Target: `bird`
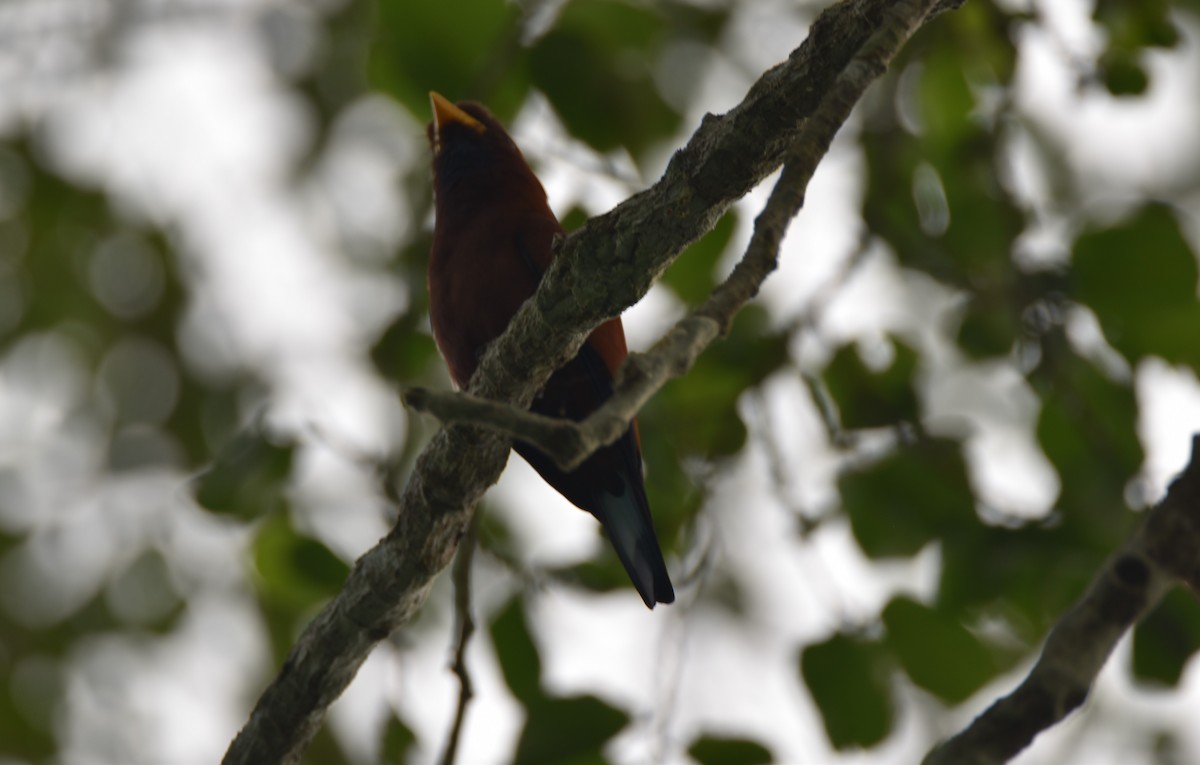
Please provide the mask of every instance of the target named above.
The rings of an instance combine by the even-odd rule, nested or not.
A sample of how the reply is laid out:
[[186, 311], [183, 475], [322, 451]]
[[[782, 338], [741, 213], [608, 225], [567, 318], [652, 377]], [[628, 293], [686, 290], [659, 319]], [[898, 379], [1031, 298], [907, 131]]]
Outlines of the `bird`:
[[[430, 92], [433, 119], [426, 129], [432, 153], [435, 225], [427, 275], [430, 320], [434, 338], [456, 386], [466, 388], [487, 345], [500, 335], [526, 299], [532, 296], [554, 256], [554, 240], [564, 232], [550, 208], [544, 188], [503, 126], [483, 105], [472, 101], [452, 102], [438, 93]], [[577, 507], [592, 514], [602, 525], [619, 559], [647, 607], [674, 602], [675, 594], [654, 528], [645, 488], [636, 420], [617, 441], [596, 451], [572, 472], [564, 472], [541, 450], [517, 439], [512, 447], [546, 482]], [[532, 403], [530, 412], [580, 421], [612, 396], [615, 376], [628, 351], [620, 316], [598, 325], [572, 359], [554, 373]]]

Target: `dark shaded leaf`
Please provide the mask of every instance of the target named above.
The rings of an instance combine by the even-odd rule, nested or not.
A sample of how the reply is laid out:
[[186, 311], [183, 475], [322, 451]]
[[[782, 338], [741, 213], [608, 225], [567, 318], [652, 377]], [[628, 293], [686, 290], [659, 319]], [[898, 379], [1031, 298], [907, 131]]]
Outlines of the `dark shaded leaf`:
[[941, 142], [953, 144], [964, 140], [965, 132], [972, 130], [969, 115], [975, 107], [975, 98], [967, 81], [961, 58], [951, 48], [930, 49], [922, 61], [922, 70], [919, 82], [918, 100], [922, 125]]
[[829, 363], [822, 375], [830, 394], [837, 405], [842, 426], [850, 430], [891, 426], [904, 422], [915, 422], [919, 415], [917, 397], [913, 383], [918, 360], [917, 353], [911, 347], [893, 338], [894, 357], [890, 366], [881, 372], [874, 372], [865, 366], [854, 346], [843, 346]]
[[673, 291], [686, 303], [693, 306], [698, 305], [708, 297], [716, 283], [715, 270], [731, 239], [737, 224], [737, 214], [731, 210], [724, 215], [711, 230], [699, 240], [691, 245], [663, 275], [662, 282]]
[[1073, 255], [1075, 293], [1078, 299], [1094, 310], [1109, 342], [1134, 362], [1148, 355], [1160, 356], [1170, 362], [1188, 364], [1200, 369], [1200, 345], [1197, 341], [1197, 329], [1200, 325], [1200, 304], [1197, 300], [1198, 269], [1196, 256], [1181, 232], [1174, 214], [1164, 205], [1149, 205], [1121, 225], [1088, 233], [1078, 238]]
[[265, 521], [259, 530], [254, 544], [254, 557], [263, 592], [269, 598], [298, 612], [309, 608], [335, 595], [340, 589], [349, 571], [349, 566], [319, 541], [301, 535], [295, 531], [285, 513], [276, 513]]
[[1169, 48], [1176, 46], [1179, 41], [1179, 33], [1172, 18], [1173, 4], [1165, 0], [1099, 0], [1094, 5], [1093, 17], [1109, 34], [1109, 51], [1136, 52], [1150, 47]]
[[1144, 95], [1149, 86], [1149, 76], [1139, 60], [1126, 52], [1110, 50], [1098, 62], [1102, 79], [1106, 89], [1114, 96], [1123, 97], [1139, 96]]
[[329, 726], [322, 726], [318, 731], [304, 751], [301, 765], [351, 765], [345, 752]]
[[391, 715], [385, 728], [381, 756], [384, 763], [403, 763], [408, 761], [408, 754], [416, 740], [414, 732], [401, 720]]
[[836, 635], [822, 643], [808, 646], [803, 650], [800, 663], [802, 676], [820, 712], [828, 737], [835, 748], [869, 747], [880, 743], [893, 728], [895, 713], [888, 676], [889, 672], [880, 644], [844, 635]]
[[911, 556], [932, 540], [958, 537], [978, 527], [973, 495], [970, 489], [959, 443], [950, 440], [930, 439], [904, 448], [862, 471], [845, 473], [839, 481], [842, 499], [856, 538], [866, 554], [872, 557]]
[[682, 119], [663, 100], [654, 81], [652, 64], [666, 39], [667, 30], [661, 15], [650, 7], [616, 0], [577, 0], [566, 5], [555, 24], [530, 52], [530, 70], [533, 84], [544, 92], [571, 134], [603, 152], [625, 145], [635, 156], [653, 142], [667, 137], [677, 129]]
[[[1086, 588], [1094, 571], [1107, 553], [1091, 548], [1084, 537], [1086, 532], [1071, 525], [1054, 523], [1010, 529], [979, 525], [942, 546], [942, 571], [939, 579], [937, 607], [945, 613], [967, 615], [999, 611], [1008, 625], [1026, 644], [1022, 650], [1032, 649], [1044, 636], [1044, 632]], [[1014, 657], [1002, 656], [1003, 663]]]
[[55, 712], [62, 700], [64, 688], [62, 670], [51, 657], [38, 650], [18, 653], [15, 648], [15, 640], [8, 639], [17, 628], [0, 613], [0, 644], [6, 647], [0, 666], [5, 682], [5, 690], [0, 695], [0, 751], [8, 757], [23, 758], [31, 762], [47, 762], [53, 760], [57, 749], [55, 730]]
[[562, 698], [543, 698], [527, 704], [527, 720], [517, 745], [514, 765], [588, 765], [605, 763], [602, 753], [603, 746], [629, 723], [628, 714], [592, 696]]
[[565, 213], [559, 216], [560, 223], [566, 232], [571, 232], [583, 226], [590, 217], [586, 209], [579, 206], [574, 206]]
[[1010, 353], [1018, 336], [1019, 324], [1012, 305], [998, 305], [980, 300], [973, 300], [967, 305], [965, 314], [959, 326], [955, 340], [958, 346], [974, 359], [982, 359], [1006, 355]]
[[428, 379], [432, 372], [440, 363], [440, 355], [432, 336], [418, 328], [424, 320], [423, 314], [416, 311], [409, 311], [397, 317], [371, 349], [371, 358], [381, 375], [387, 380], [403, 384], [414, 384]]
[[1170, 592], [1154, 610], [1135, 627], [1133, 635], [1133, 673], [1138, 679], [1177, 688], [1188, 661], [1200, 648], [1200, 607], [1193, 596], [1183, 589], [1176, 588]]
[[686, 468], [687, 453], [682, 451], [674, 427], [677, 421], [675, 411], [658, 406], [655, 402], [660, 396], [652, 400], [639, 416], [639, 430], [641, 435], [642, 453], [646, 468], [645, 479], [647, 494], [660, 542], [665, 552], [672, 547], [680, 532], [696, 517], [706, 496], [705, 485]]
[[766, 765], [774, 761], [771, 751], [760, 743], [749, 739], [703, 736], [694, 741], [687, 751], [689, 755], [701, 765]]
[[748, 433], [736, 410], [737, 399], [748, 389], [760, 383], [788, 362], [787, 335], [770, 329], [766, 311], [751, 304], [739, 314], [726, 338], [714, 344], [700, 357], [687, 377], [670, 382], [644, 411], [647, 431], [652, 427], [669, 436], [676, 448], [683, 454], [713, 458], [734, 454], [742, 448]]
[[523, 604], [519, 598], [514, 598], [503, 608], [492, 622], [490, 629], [491, 636], [505, 681], [515, 697], [528, 707], [544, 697], [540, 684], [540, 659], [525, 619]]
[[555, 579], [573, 584], [592, 592], [605, 593], [632, 586], [629, 579], [615, 554], [606, 547], [601, 560], [591, 560], [565, 568], [555, 569], [550, 572]]
[[194, 480], [194, 491], [197, 502], [212, 512], [247, 519], [260, 517], [278, 509], [283, 503], [282, 493], [291, 470], [295, 446], [289, 443], [278, 444], [270, 441], [259, 427], [244, 430], [228, 447], [221, 451], [212, 467]]
[[422, 121], [430, 118], [428, 90], [437, 90], [452, 101], [472, 99], [486, 101], [489, 108], [504, 120], [511, 116], [525, 96], [528, 85], [517, 49], [519, 7], [503, 0], [461, 0], [452, 6], [435, 2], [412, 3], [407, 0], [380, 0], [369, 61], [370, 79], [375, 86], [392, 94]]
[[901, 597], [891, 600], [882, 614], [887, 633], [886, 640], [913, 682], [951, 703], [958, 703], [966, 699], [996, 675], [998, 669], [988, 649], [957, 620], [908, 598]]
[[1079, 533], [1090, 535], [1096, 550], [1109, 549], [1123, 538], [1131, 520], [1121, 501], [1126, 487], [1141, 467], [1144, 456], [1137, 430], [1138, 409], [1135, 392], [1129, 383], [1110, 379], [1087, 360], [1066, 351], [1054, 353], [1054, 362], [1045, 372], [1053, 377], [1039, 384], [1046, 388], [1036, 430], [1042, 449], [1062, 479], [1058, 507], [1069, 524], [1079, 524]]

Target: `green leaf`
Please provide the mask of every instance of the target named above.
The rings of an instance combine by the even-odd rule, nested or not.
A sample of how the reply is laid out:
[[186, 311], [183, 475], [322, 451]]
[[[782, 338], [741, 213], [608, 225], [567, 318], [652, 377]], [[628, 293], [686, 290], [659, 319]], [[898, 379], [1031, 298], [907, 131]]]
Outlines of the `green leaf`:
[[669, 436], [676, 448], [683, 454], [712, 458], [736, 454], [742, 447], [748, 433], [737, 412], [737, 402], [742, 393], [761, 382], [789, 361], [787, 334], [771, 330], [766, 312], [761, 307], [749, 306], [736, 317], [728, 337], [710, 347], [700, 358], [687, 376], [669, 383], [647, 408], [644, 420], [647, 426]]
[[282, 493], [291, 470], [295, 447], [292, 443], [277, 444], [269, 440], [260, 427], [253, 427], [242, 432], [228, 447], [221, 451], [213, 465], [194, 480], [195, 501], [214, 513], [246, 519], [261, 517], [283, 506]]
[[255, 539], [254, 558], [264, 595], [295, 612], [308, 609], [336, 595], [349, 572], [349, 566], [319, 541], [299, 534], [292, 527], [286, 513], [276, 513], [262, 524]]
[[916, 351], [893, 337], [894, 358], [890, 366], [882, 372], [871, 371], [863, 363], [853, 345], [843, 346], [835, 355], [822, 375], [830, 393], [838, 407], [842, 426], [848, 429], [856, 429], [892, 426], [901, 422], [915, 422], [919, 415], [917, 397], [913, 384], [918, 358]]
[[321, 726], [306, 748], [303, 761], [306, 765], [310, 763], [322, 765], [351, 765], [344, 749], [340, 744], [329, 726]]
[[505, 680], [515, 697], [525, 705], [527, 714], [525, 726], [519, 739], [514, 762], [520, 765], [539, 765], [543, 763], [602, 763], [600, 752], [603, 745], [628, 723], [628, 715], [590, 696], [562, 698], [547, 696], [540, 687], [540, 658], [527, 625], [521, 598], [512, 598], [491, 623], [490, 633]]
[[0, 617], [0, 638], [5, 638], [4, 669], [4, 692], [0, 694], [0, 739], [3, 755], [33, 762], [49, 762], [61, 758], [61, 751], [56, 748], [56, 718], [60, 718], [68, 677], [66, 670], [54, 657], [36, 649], [25, 653], [14, 651], [8, 638], [17, 628]]
[[1002, 86], [1011, 82], [1016, 63], [1016, 49], [1011, 43], [1008, 29], [1014, 24], [1030, 18], [1028, 12], [1010, 11], [993, 3], [966, 4], [944, 25], [926, 25], [917, 34], [928, 37], [925, 50], [909, 50], [909, 55], [920, 59], [929, 48], [953, 50], [966, 69], [979, 80], [986, 78]]
[[646, 491], [660, 542], [666, 552], [683, 529], [696, 518], [706, 497], [706, 487], [687, 467], [688, 455], [684, 444], [677, 440], [677, 433], [673, 430], [677, 420], [674, 411], [653, 400], [639, 415], [639, 427], [645, 470]]
[[1149, 355], [1159, 356], [1171, 363], [1184, 363], [1200, 370], [1200, 344], [1197, 340], [1200, 323], [1200, 304], [1196, 296], [1198, 277], [1197, 257], [1180, 231], [1175, 215], [1164, 205], [1148, 205], [1123, 224], [1085, 234], [1077, 240], [1073, 256], [1075, 296], [1095, 312], [1109, 342], [1131, 360], [1135, 361]]
[[[711, 4], [710, 8], [688, 0], [660, 0], [656, 5], [665, 18], [671, 32], [675, 37], [709, 45], [718, 43], [731, 15], [731, 10], [728, 4]], [[693, 81], [700, 79], [692, 76]]]
[[544, 92], [571, 134], [604, 153], [623, 146], [636, 156], [655, 141], [666, 138], [677, 129], [682, 118], [664, 102], [655, 84], [652, 63], [665, 42], [667, 30], [661, 15], [650, 7], [614, 0], [577, 0], [566, 5], [555, 24], [530, 52], [530, 70], [533, 83]]
[[410, 311], [398, 317], [388, 328], [371, 349], [371, 357], [381, 375], [388, 380], [400, 383], [411, 384], [425, 379], [441, 360], [434, 338], [417, 327], [425, 319], [422, 312]]
[[377, 3], [378, 17], [372, 27], [376, 33], [369, 60], [370, 79], [375, 86], [395, 96], [413, 114], [423, 119], [429, 117], [428, 90], [435, 89], [451, 100], [486, 99], [491, 110], [502, 117], [511, 116], [524, 98], [528, 85], [523, 72], [521, 57], [512, 55], [518, 43], [520, 9], [514, 4], [499, 0], [456, 0], [452, 10], [442, 3], [404, 0], [381, 0]]
[[958, 703], [966, 699], [994, 677], [998, 668], [986, 646], [957, 620], [908, 598], [900, 597], [892, 600], [882, 614], [887, 633], [887, 642], [914, 683], [951, 703]]
[[603, 746], [629, 723], [629, 716], [624, 712], [592, 696], [541, 699], [527, 704], [527, 721], [518, 742], [514, 765], [592, 765], [606, 762], [601, 753]]
[[723, 738], [708, 736], [703, 736], [694, 741], [687, 751], [689, 755], [701, 765], [766, 765], [775, 761], [769, 749], [753, 740], [737, 738]]
[[1109, 549], [1123, 537], [1131, 519], [1120, 500], [1125, 495], [1125, 488], [1141, 467], [1144, 456], [1137, 430], [1138, 410], [1135, 392], [1128, 382], [1112, 380], [1087, 360], [1066, 351], [1057, 354], [1051, 369], [1052, 378], [1039, 384], [1046, 389], [1036, 428], [1037, 437], [1045, 454], [1059, 474], [1061, 486], [1057, 507], [1069, 524], [1078, 524], [1080, 534], [1087, 534], [1097, 549]]
[[549, 572], [556, 581], [563, 581], [573, 584], [591, 592], [606, 593], [631, 586], [629, 578], [609, 545], [599, 560], [591, 560], [565, 568], [554, 569]]
[[805, 647], [801, 657], [801, 674], [821, 714], [828, 737], [835, 748], [869, 747], [880, 743], [893, 728], [895, 713], [888, 676], [888, 667], [879, 644], [844, 635], [835, 635], [825, 642]]
[[506, 683], [516, 698], [529, 707], [545, 696], [540, 686], [540, 659], [525, 619], [522, 600], [514, 597], [500, 612], [491, 624], [490, 633]]
[[1135, 627], [1133, 635], [1133, 674], [1140, 680], [1177, 688], [1188, 661], [1200, 648], [1200, 611], [1194, 597], [1184, 590], [1178, 588], [1171, 591], [1153, 611]]
[[1179, 33], [1172, 19], [1174, 4], [1165, 0], [1097, 0], [1092, 17], [1108, 32], [1110, 51], [1117, 50], [1128, 52], [1135, 52], [1148, 47], [1171, 48], [1179, 43]]
[[979, 526], [959, 444], [951, 440], [929, 439], [905, 447], [862, 471], [844, 473], [839, 482], [843, 502], [856, 538], [865, 553], [870, 557], [911, 556], [931, 541], [970, 533]]
[[1149, 88], [1149, 76], [1137, 57], [1126, 52], [1111, 50], [1101, 57], [1098, 63], [1104, 84], [1110, 94], [1119, 97], [1142, 96]]
[[1011, 305], [998, 305], [992, 302], [977, 299], [969, 302], [955, 338], [956, 344], [972, 358], [978, 360], [1007, 355], [1011, 352], [1018, 335], [1019, 325], [1016, 314]]
[[662, 282], [679, 296], [687, 305], [698, 305], [708, 297], [716, 283], [715, 270], [731, 239], [737, 224], [737, 213], [732, 210], [725, 214], [709, 232], [689, 247], [663, 275]]
[[591, 216], [585, 208], [576, 205], [571, 207], [568, 211], [560, 216], [560, 223], [565, 231], [569, 233], [583, 226]]
[[1086, 588], [1091, 576], [1108, 551], [1096, 551], [1082, 538], [1083, 532], [1073, 524], [1062, 523], [1061, 517], [1043, 525], [1031, 525], [1016, 529], [979, 525], [971, 532], [958, 535], [953, 542], [942, 546], [942, 569], [938, 584], [937, 607], [946, 613], [967, 614], [991, 613], [1000, 615], [1025, 644], [1015, 654], [1002, 657], [1006, 662], [1015, 659], [1041, 642], [1045, 631]]
[[970, 89], [960, 57], [950, 48], [931, 49], [923, 60], [919, 86], [919, 103], [921, 120], [927, 130], [948, 142], [958, 140], [962, 132], [971, 129], [969, 116], [975, 107], [975, 99]]
[[[889, 122], [886, 129], [864, 133], [864, 148], [867, 154], [868, 184], [863, 203], [863, 216], [871, 230], [888, 242], [903, 265], [926, 273], [940, 281], [972, 293], [1008, 294], [1015, 278], [1011, 255], [1015, 240], [1026, 226], [1024, 213], [1015, 206], [996, 178], [997, 135], [984, 123], [970, 117], [977, 105], [958, 55], [949, 49], [931, 52], [913, 74], [919, 90], [910, 110], [920, 123], [918, 136], [894, 129]], [[921, 200], [936, 200], [936, 205], [925, 204], [926, 219], [922, 227]], [[903, 91], [897, 94], [898, 103], [906, 103]], [[1011, 306], [1007, 312], [1018, 316], [1019, 311]]]
[[402, 763], [407, 761], [408, 754], [416, 742], [416, 737], [413, 731], [401, 720], [394, 716], [390, 716], [384, 732], [381, 755], [382, 761], [388, 763]]

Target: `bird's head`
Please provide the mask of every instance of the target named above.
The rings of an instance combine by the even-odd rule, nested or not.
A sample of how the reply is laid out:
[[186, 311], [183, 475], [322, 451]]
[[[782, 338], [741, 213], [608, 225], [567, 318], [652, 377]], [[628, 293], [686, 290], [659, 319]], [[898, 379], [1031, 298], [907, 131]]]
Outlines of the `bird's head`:
[[479, 103], [468, 101], [453, 103], [436, 92], [430, 92], [433, 119], [426, 130], [432, 151], [435, 186], [439, 197], [465, 187], [479, 193], [497, 185], [509, 188], [532, 181], [544, 199], [544, 193], [517, 146], [499, 122]]

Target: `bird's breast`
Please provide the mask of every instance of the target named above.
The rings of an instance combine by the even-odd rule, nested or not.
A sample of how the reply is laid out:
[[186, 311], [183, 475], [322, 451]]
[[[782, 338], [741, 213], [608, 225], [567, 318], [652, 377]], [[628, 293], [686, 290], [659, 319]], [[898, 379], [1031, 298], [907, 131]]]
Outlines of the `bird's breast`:
[[558, 226], [551, 215], [548, 223], [536, 224], [500, 211], [478, 214], [470, 223], [458, 225], [452, 220], [438, 221], [428, 275], [431, 322], [435, 338], [448, 363], [453, 379], [462, 387], [466, 386], [486, 345], [502, 333], [523, 302], [535, 292], [543, 268], [538, 263], [548, 263], [554, 230]]

